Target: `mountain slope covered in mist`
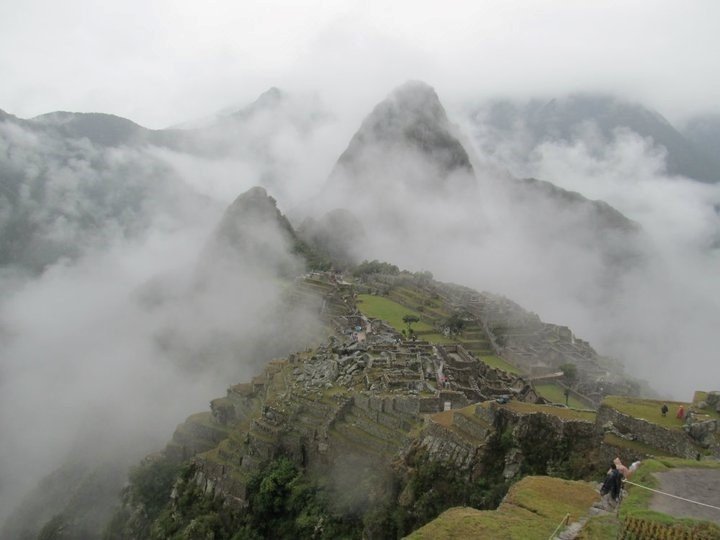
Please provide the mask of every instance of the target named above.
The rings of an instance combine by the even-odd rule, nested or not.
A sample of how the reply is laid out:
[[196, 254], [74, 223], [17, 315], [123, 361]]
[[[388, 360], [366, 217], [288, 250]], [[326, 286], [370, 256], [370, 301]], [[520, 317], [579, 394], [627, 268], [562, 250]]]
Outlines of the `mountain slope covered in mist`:
[[158, 218], [169, 223], [206, 212], [209, 201], [188, 188], [169, 165], [143, 146], [113, 146], [144, 129], [128, 121], [107, 115], [78, 115], [59, 113], [37, 121], [26, 121], [9, 116], [0, 122], [0, 265], [38, 273], [62, 257], [76, 258], [90, 249], [101, 249], [119, 237], [130, 239], [142, 235]]
[[[657, 324], [640, 301], [637, 319], [621, 316], [639, 289], [660, 298], [649, 284], [668, 283], [667, 275], [646, 281], [647, 270], [664, 270], [663, 264], [643, 264], [653, 247], [639, 225], [605, 202], [553, 185], [558, 177], [514, 178], [489, 167], [449, 118], [436, 92], [425, 83], [413, 82], [394, 90], [369, 113], [343, 151], [331, 145], [332, 158], [313, 185], [294, 169], [297, 147], [323, 122], [314, 106], [302, 107], [284, 92], [271, 90], [247, 108], [193, 129], [152, 131], [111, 115], [55, 113], [27, 121], [0, 113], [0, 233], [6, 265], [32, 269], [37, 275], [2, 308], [0, 342], [7, 351], [8, 379], [1, 391], [4, 411], [21, 410], [22, 414], [0, 413], [21, 446], [30, 440], [23, 426], [39, 424], [54, 433], [61, 450], [92, 439], [72, 440], [74, 427], [93, 415], [92, 406], [107, 408], [108, 437], [129, 440], [149, 452], [167, 427], [234, 381], [247, 377], [272, 358], [314, 345], [328, 329], [317, 316], [326, 306], [306, 290], [321, 287], [313, 281], [297, 290], [292, 279], [309, 269], [334, 267], [350, 270], [361, 260], [385, 260], [424, 275], [427, 269], [443, 279], [509, 296], [552, 320], [581, 325], [581, 333], [608, 337], [598, 347], [614, 346], [611, 354], [625, 355], [625, 343], [654, 343], [657, 329], [674, 345], [679, 332], [674, 316], [668, 325]], [[48, 464], [49, 470], [31, 470], [14, 447], [3, 456], [0, 500], [10, 500], [52, 469], [63, 466], [62, 457], [50, 448], [34, 445], [35, 462]], [[23, 390], [29, 384], [53, 402], [63, 399], [67, 411], [39, 412]], [[292, 225], [268, 191], [278, 198], [284, 211], [293, 206], [282, 196], [290, 187], [312, 203], [294, 208]], [[221, 177], [232, 197], [207, 197]], [[154, 429], [133, 420], [146, 414]], [[74, 475], [79, 483], [94, 473], [89, 470]], [[433, 297], [417, 309], [433, 311]], [[54, 373], [67, 371], [73, 376], [59, 379]], [[201, 418], [192, 429], [208, 428]]]
[[315, 102], [292, 99], [277, 89], [271, 89], [246, 108], [220, 116], [205, 125], [191, 129], [150, 130], [131, 121], [111, 114], [55, 112], [25, 120], [0, 111], [0, 265], [37, 273], [64, 257], [73, 258], [112, 242], [111, 237], [136, 238], [146, 232], [154, 219], [171, 226], [173, 221], [188, 223], [202, 212], [217, 212], [217, 207], [205, 194], [199, 173], [184, 177], [187, 162], [196, 163], [200, 171], [215, 161], [232, 160], [246, 167], [249, 163], [265, 185], [280, 190], [278, 183], [288, 165], [283, 145], [288, 133], [307, 134], [323, 122], [324, 114]]
[[435, 91], [424, 82], [409, 82], [394, 90], [366, 117], [335, 165], [324, 191], [318, 199], [327, 208], [338, 206], [349, 208], [359, 217], [370, 236], [381, 236], [388, 249], [378, 254], [385, 258], [427, 250], [442, 254], [458, 242], [470, 242], [481, 253], [483, 243], [510, 235], [520, 235], [523, 243], [542, 243], [548, 247], [542, 256], [557, 260], [556, 252], [584, 251], [597, 258], [593, 272], [603, 275], [603, 282], [621, 266], [639, 261], [643, 245], [639, 226], [606, 203], [589, 200], [576, 192], [570, 192], [550, 183], [553, 178], [543, 178], [544, 182], [501, 176], [484, 168], [481, 160], [475, 166], [461, 139], [459, 129], [451, 123]]
[[[512, 158], [521, 162], [527, 159], [528, 155], [544, 142], [571, 142], [579, 138], [586, 138], [598, 148], [615, 138], [617, 130], [625, 129], [650, 140], [653, 145], [664, 150], [667, 174], [678, 175], [709, 183], [720, 182], [720, 163], [715, 150], [710, 149], [701, 133], [701, 127], [690, 125], [682, 133], [660, 114], [639, 104], [626, 102], [611, 96], [587, 94], [577, 94], [548, 101], [533, 100], [524, 105], [501, 100], [487, 104], [471, 115], [479, 144], [491, 155], [502, 155], [511, 144]], [[512, 167], [512, 160], [508, 159], [505, 164]]]
[[248, 271], [254, 271], [291, 278], [304, 272], [308, 268], [326, 267], [327, 263], [310, 246], [300, 239], [288, 220], [277, 207], [275, 199], [269, 196], [264, 188], [256, 186], [241, 195], [228, 207], [215, 230], [200, 260], [201, 275], [205, 266], [215, 267], [219, 264], [230, 264]]
[[[427, 158], [436, 168], [428, 173], [437, 182], [456, 172], [472, 174], [473, 170], [467, 152], [456, 136], [456, 128], [450, 124], [446, 112], [433, 88], [423, 82], [413, 81], [398, 87], [367, 116], [338, 160], [332, 176], [345, 175], [349, 176], [362, 175], [375, 163], [389, 167], [395, 162], [413, 158], [406, 153], [415, 152]], [[426, 181], [417, 186], [419, 179], [412, 179], [413, 187], [431, 187], [433, 181]]]

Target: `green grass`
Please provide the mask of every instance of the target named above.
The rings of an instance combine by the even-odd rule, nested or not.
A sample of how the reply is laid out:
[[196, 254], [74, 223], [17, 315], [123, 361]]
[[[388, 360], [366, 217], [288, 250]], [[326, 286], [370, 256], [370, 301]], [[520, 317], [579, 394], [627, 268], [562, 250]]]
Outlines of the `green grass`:
[[[560, 386], [554, 383], [542, 383], [538, 384], [534, 384], [536, 391], [543, 397], [554, 403], [565, 404], [565, 400], [564, 389]], [[590, 407], [570, 394], [568, 402], [568, 406], [572, 408], [585, 409]]]
[[[385, 321], [398, 331], [407, 330], [407, 325], [402, 321], [404, 315], [414, 315], [422, 319], [423, 314], [419, 312], [404, 306], [386, 297], [366, 294], [358, 295], [357, 307], [363, 314], [369, 317], [381, 319]], [[432, 343], [455, 343], [457, 340], [439, 333], [435, 328], [426, 322], [420, 321], [412, 325], [412, 329], [416, 332], [418, 338], [425, 340]]]
[[618, 537], [620, 530], [620, 525], [615, 514], [610, 514], [592, 517], [588, 520], [576, 540], [601, 540], [614, 539]]
[[[534, 404], [511, 400], [506, 404], [497, 406], [506, 407], [518, 413], [523, 414], [541, 413], [550, 414], [564, 419], [573, 420], [581, 420], [594, 422], [596, 418], [596, 413], [591, 411], [577, 410], [564, 407], [558, 407], [551, 405]], [[496, 402], [490, 401], [481, 403], [479, 406], [487, 408]]]
[[[686, 402], [678, 402], [635, 398], [622, 396], [607, 396], [602, 403], [611, 407], [622, 413], [654, 423], [667, 428], [680, 430], [684, 424], [684, 420], [680, 420], [675, 417], [677, 410], [680, 405], [684, 406], [686, 412], [690, 409], [690, 404]], [[662, 417], [661, 410], [663, 403], [668, 404], [669, 410], [666, 417]]]
[[632, 450], [639, 454], [660, 457], [670, 457], [667, 451], [656, 448], [638, 441], [631, 441], [620, 437], [611, 433], [606, 433], [604, 436], [604, 442], [608, 445], [620, 448], [624, 448]]
[[[683, 524], [691, 526], [703, 521], [693, 519], [678, 519], [666, 514], [650, 510], [649, 506], [653, 496], [652, 492], [629, 485], [628, 494], [621, 504], [619, 515], [622, 520], [629, 517], [667, 524]], [[707, 468], [720, 469], [720, 462], [700, 462], [675, 458], [657, 459], [645, 460], [632, 478], [634, 483], [653, 488], [658, 488], [658, 482], [653, 473], [669, 471], [674, 468]]]
[[520, 370], [503, 359], [494, 355], [489, 356], [481, 356], [480, 359], [485, 363], [491, 367], [497, 368], [513, 374], [521, 374]]
[[512, 486], [502, 504], [495, 511], [482, 511], [465, 507], [451, 508], [434, 520], [410, 535], [409, 539], [464, 539], [469, 538], [545, 540], [554, 532], [566, 514], [570, 514], [570, 521], [576, 520], [583, 515], [598, 497], [594, 488], [586, 483], [547, 477], [527, 477]]

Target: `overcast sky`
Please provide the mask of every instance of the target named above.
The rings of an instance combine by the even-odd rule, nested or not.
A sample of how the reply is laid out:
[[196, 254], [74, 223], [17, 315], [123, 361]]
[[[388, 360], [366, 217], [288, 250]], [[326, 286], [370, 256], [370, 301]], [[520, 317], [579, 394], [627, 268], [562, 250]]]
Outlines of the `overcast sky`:
[[0, 108], [25, 118], [53, 110], [100, 111], [122, 115], [150, 127], [160, 127], [202, 116], [232, 104], [243, 105], [272, 85], [295, 91], [318, 91], [329, 104], [365, 109], [406, 79], [422, 79], [434, 86], [445, 100], [456, 101], [499, 95], [522, 97], [591, 90], [616, 92], [651, 105], [673, 120], [700, 111], [720, 112], [720, 1], [580, 1], [398, 1], [394, 2], [257, 0], [251, 1], [126, 0], [112, 3], [87, 0], [4, 0], [0, 5]]

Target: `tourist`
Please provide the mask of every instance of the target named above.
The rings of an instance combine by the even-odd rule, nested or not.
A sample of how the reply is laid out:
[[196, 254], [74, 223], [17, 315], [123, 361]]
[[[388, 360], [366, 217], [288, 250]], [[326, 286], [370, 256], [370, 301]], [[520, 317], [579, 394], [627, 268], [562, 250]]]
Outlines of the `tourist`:
[[662, 417], [666, 417], [667, 413], [669, 410], [667, 404], [663, 404], [661, 408], [661, 413]]
[[676, 414], [676, 418], [682, 420], [684, 419], [685, 414], [684, 407], [681, 405], [678, 409]]
[[614, 506], [619, 500], [622, 487], [622, 482], [623, 476], [617, 469], [616, 464], [613, 462], [607, 475], [605, 480], [601, 486], [600, 493], [610, 506]]
[[[613, 465], [614, 463], [615, 467], [625, 478], [629, 477], [630, 473], [629, 469], [623, 464], [619, 457], [617, 457], [613, 460]], [[612, 472], [612, 468], [607, 471], [608, 475]]]

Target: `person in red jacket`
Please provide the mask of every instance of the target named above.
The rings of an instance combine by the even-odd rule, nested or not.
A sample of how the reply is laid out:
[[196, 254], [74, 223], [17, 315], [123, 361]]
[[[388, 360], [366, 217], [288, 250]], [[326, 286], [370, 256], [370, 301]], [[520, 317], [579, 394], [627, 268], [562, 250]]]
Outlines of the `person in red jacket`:
[[684, 407], [681, 405], [678, 409], [676, 416], [677, 419], [683, 420], [685, 415]]

